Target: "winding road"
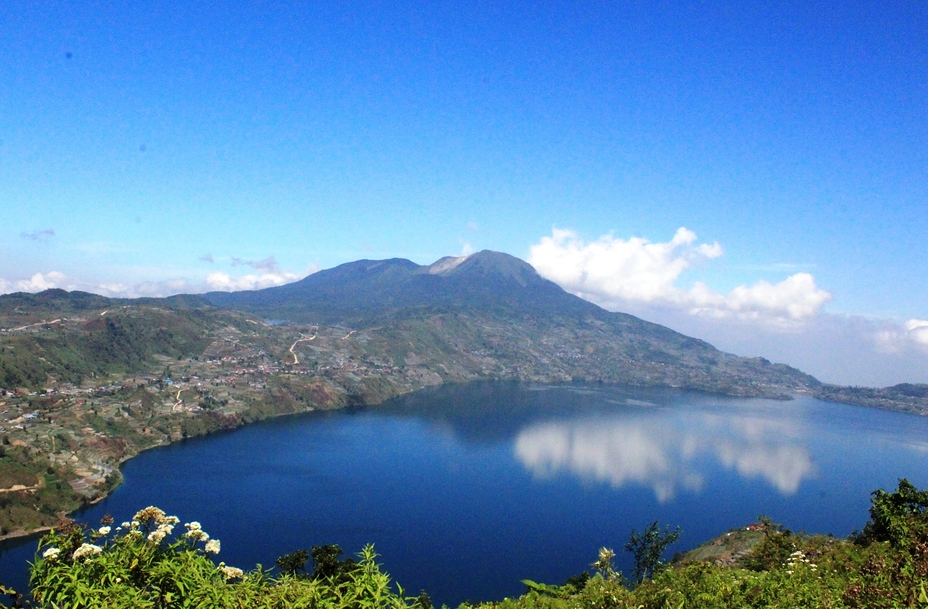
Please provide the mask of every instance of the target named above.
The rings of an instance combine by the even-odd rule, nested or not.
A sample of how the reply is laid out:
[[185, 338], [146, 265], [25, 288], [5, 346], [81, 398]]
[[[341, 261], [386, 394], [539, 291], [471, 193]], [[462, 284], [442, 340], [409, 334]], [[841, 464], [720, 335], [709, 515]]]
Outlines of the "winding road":
[[291, 346], [289, 350], [294, 359], [293, 365], [299, 364], [298, 357], [294, 350], [297, 344], [301, 342], [305, 342], [314, 340], [318, 334], [315, 334], [311, 337], [306, 337], [305, 334], [300, 334], [301, 338], [297, 339]]

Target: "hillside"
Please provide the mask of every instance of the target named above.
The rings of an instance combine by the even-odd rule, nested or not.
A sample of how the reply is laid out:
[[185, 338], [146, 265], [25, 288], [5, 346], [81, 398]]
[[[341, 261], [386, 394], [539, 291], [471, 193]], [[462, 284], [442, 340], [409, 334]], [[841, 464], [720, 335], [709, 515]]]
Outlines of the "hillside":
[[917, 385], [880, 389], [830, 387], [789, 366], [723, 353], [707, 343], [626, 314], [609, 312], [570, 294], [539, 276], [530, 265], [505, 254], [484, 251], [466, 258], [445, 258], [425, 267], [405, 260], [360, 261], [323, 271], [289, 285], [257, 291], [126, 300], [58, 290], [0, 297], [0, 537], [54, 525], [62, 515], [106, 494], [120, 479], [118, 464], [147, 448], [277, 415], [321, 409], [369, 406], [428, 386], [493, 379], [538, 382], [600, 382], [693, 389], [729, 395], [786, 398], [798, 391], [837, 400], [928, 413], [928, 387]]
[[[405, 338], [412, 339], [417, 360], [428, 361], [427, 367], [440, 375], [452, 368], [472, 368], [474, 356], [487, 360], [489, 372], [499, 377], [538, 380], [586, 380], [689, 388], [737, 395], [772, 396], [819, 387], [818, 380], [788, 366], [772, 364], [761, 358], [739, 358], [719, 351], [709, 344], [627, 314], [610, 312], [570, 294], [541, 276], [527, 263], [503, 253], [483, 251], [464, 258], [445, 258], [425, 267], [406, 260], [359, 261], [322, 271], [289, 285], [248, 292], [203, 294], [203, 298], [215, 306], [246, 311], [269, 319], [362, 329], [388, 335], [405, 350]], [[394, 363], [404, 360], [397, 352]]]
[[61, 384], [82, 385], [85, 379], [129, 374], [144, 369], [155, 361], [154, 356], [187, 357], [200, 354], [206, 347], [208, 333], [220, 325], [222, 317], [203, 310], [132, 304], [80, 292], [68, 293], [56, 290], [35, 295], [19, 294], [0, 297], [0, 318], [3, 324], [3, 339], [0, 343], [0, 388], [38, 389]]

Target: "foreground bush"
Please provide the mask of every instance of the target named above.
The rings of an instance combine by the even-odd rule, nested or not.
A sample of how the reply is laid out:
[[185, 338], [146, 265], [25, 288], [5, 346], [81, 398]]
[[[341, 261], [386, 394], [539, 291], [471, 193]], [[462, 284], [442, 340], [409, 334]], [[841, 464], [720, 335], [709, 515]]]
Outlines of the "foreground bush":
[[372, 545], [363, 549], [357, 562], [345, 562], [352, 567], [340, 570], [337, 577], [310, 578], [287, 574], [275, 578], [261, 568], [249, 572], [214, 561], [212, 557], [220, 552], [220, 543], [208, 535], [196, 521], [180, 526], [178, 520], [153, 506], [137, 512], [133, 520], [114, 528], [110, 523], [92, 531], [73, 525], [46, 535], [40, 543], [40, 554], [31, 571], [32, 596], [40, 605], [64, 609], [91, 608], [171, 609], [176, 608], [321, 608], [342, 609], [406, 608], [416, 606], [416, 602], [391, 589], [389, 576], [381, 571]]
[[[630, 582], [612, 567], [614, 552], [603, 547], [591, 575], [585, 573], [559, 586], [524, 580], [528, 589], [522, 597], [478, 605], [479, 609], [731, 609], [754, 608], [867, 609], [928, 609], [928, 495], [902, 479], [896, 492], [874, 492], [870, 519], [861, 533], [846, 540], [796, 534], [765, 519], [760, 522], [763, 536], [748, 556], [734, 567], [703, 562], [659, 563], [660, 554], [676, 533], [653, 524], [640, 535], [633, 533], [627, 548], [636, 556], [636, 581]], [[260, 568], [248, 572], [213, 561], [221, 546], [195, 522], [183, 524], [152, 506], [137, 513], [133, 520], [113, 529], [110, 522], [93, 531], [72, 525], [43, 537], [31, 577], [33, 595], [40, 606], [60, 608], [209, 608], [432, 609], [425, 594], [414, 600], [391, 588], [389, 577], [380, 570], [372, 546], [367, 546], [354, 560], [340, 561], [337, 545], [313, 548], [314, 573], [304, 569], [310, 553], [303, 549], [277, 559], [283, 575], [274, 577]]]
[[[528, 591], [517, 599], [475, 605], [479, 609], [744, 609], [748, 608], [817, 609], [928, 609], [928, 491], [918, 491], [904, 478], [895, 492], [879, 490], [873, 493], [871, 519], [860, 534], [845, 540], [831, 537], [796, 534], [766, 519], [762, 520], [763, 539], [737, 567], [715, 565], [708, 562], [684, 562], [656, 570], [653, 578], [631, 583], [611, 568], [612, 551], [604, 548], [593, 566], [598, 572], [578, 586], [575, 581], [562, 586], [547, 585], [526, 580]], [[631, 550], [636, 548], [632, 534]]]

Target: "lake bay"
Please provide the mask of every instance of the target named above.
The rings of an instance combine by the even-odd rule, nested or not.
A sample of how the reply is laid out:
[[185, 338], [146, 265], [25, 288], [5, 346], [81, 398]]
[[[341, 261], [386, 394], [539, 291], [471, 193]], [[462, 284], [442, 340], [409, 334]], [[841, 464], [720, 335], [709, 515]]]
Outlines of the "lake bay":
[[[196, 520], [223, 545], [219, 560], [247, 569], [259, 563], [269, 567], [284, 552], [335, 542], [351, 555], [367, 543], [374, 543], [385, 569], [412, 595], [424, 588], [437, 604], [496, 599], [521, 593], [523, 577], [555, 584], [590, 567], [602, 545], [615, 548], [627, 573], [632, 563], [621, 549], [632, 529], [642, 530], [651, 520], [682, 527], [683, 535], [669, 552], [687, 550], [728, 529], [749, 524], [762, 513], [794, 530], [845, 536], [866, 523], [870, 491], [892, 487], [904, 476], [919, 487], [928, 487], [928, 418], [824, 402], [804, 397], [786, 401], [729, 398], [669, 389], [644, 389], [598, 385], [534, 385], [514, 383], [474, 383], [421, 391], [363, 411], [314, 413], [277, 419], [149, 451], [124, 464], [125, 483], [107, 499], [75, 516], [93, 524], [109, 512], [119, 523], [147, 505], [156, 505], [185, 521]], [[33, 557], [34, 540], [0, 553], [0, 579], [22, 588], [25, 560]]]

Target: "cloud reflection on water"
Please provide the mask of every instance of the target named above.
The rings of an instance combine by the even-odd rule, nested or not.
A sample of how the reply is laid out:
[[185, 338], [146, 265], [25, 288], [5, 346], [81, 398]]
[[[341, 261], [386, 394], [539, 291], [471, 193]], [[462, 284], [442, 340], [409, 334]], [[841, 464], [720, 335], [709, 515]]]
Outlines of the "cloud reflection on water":
[[810, 453], [801, 443], [798, 427], [789, 423], [758, 418], [742, 417], [731, 419], [716, 415], [701, 413], [669, 418], [596, 417], [569, 421], [548, 421], [532, 425], [519, 432], [514, 445], [515, 456], [535, 475], [544, 479], [566, 471], [586, 480], [607, 483], [617, 488], [629, 484], [640, 484], [651, 488], [661, 503], [671, 500], [679, 490], [701, 491], [708, 474], [707, 458], [747, 479], [761, 478], [784, 495], [794, 495], [803, 480], [813, 475], [814, 467]]

